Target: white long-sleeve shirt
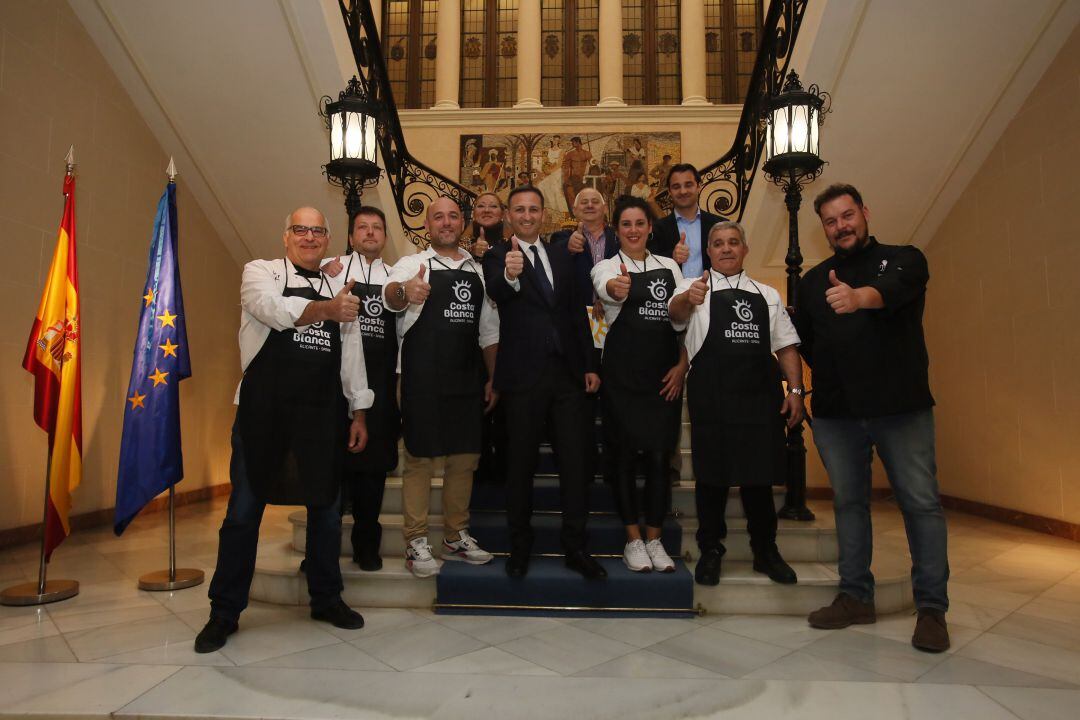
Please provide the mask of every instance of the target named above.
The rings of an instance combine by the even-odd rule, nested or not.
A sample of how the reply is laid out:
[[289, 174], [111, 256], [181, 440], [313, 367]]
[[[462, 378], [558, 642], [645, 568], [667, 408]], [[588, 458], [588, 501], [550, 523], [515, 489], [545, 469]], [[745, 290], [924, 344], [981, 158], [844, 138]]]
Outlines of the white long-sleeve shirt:
[[[271, 330], [303, 330], [308, 326], [296, 326], [296, 322], [312, 300], [298, 296], [282, 296], [285, 287], [308, 287], [308, 280], [297, 274], [292, 263], [284, 259], [271, 260], [255, 260], [246, 264], [243, 271], [241, 289], [241, 322], [238, 336], [242, 371], [245, 372], [268, 338]], [[341, 378], [343, 393], [348, 403], [350, 412], [371, 407], [374, 396], [368, 385], [360, 332], [356, 323], [339, 323], [341, 335]], [[322, 292], [330, 300], [332, 287], [328, 285]], [[234, 399], [234, 404], [239, 404], [240, 390], [239, 384]]]
[[[684, 279], [679, 265], [671, 258], [647, 253], [644, 261], [634, 261], [620, 251], [614, 256], [599, 262], [591, 269], [591, 277], [594, 288], [603, 305], [606, 323], [610, 327], [618, 316], [625, 301], [613, 299], [607, 291], [607, 282], [621, 274], [620, 265], [625, 263], [628, 273], [635, 274], [664, 268], [671, 270], [676, 284], [668, 290], [667, 300], [678, 291], [677, 289]], [[674, 329], [679, 332], [685, 328], [685, 324], [672, 322]]]
[[[430, 273], [459, 269], [477, 274], [482, 287], [486, 288], [480, 264], [466, 252], [459, 249], [459, 257], [450, 258], [437, 254], [433, 249], [429, 248], [421, 252], [403, 257], [394, 265], [389, 278], [383, 286], [383, 301], [387, 308], [392, 307], [387, 304], [386, 289], [391, 283], [404, 283], [414, 278], [422, 267], [427, 268], [425, 279], [430, 282]], [[493, 303], [485, 295], [481, 302], [479, 325], [479, 347], [484, 348], [499, 343], [499, 314]], [[416, 304], [409, 303], [404, 312], [398, 315], [397, 325], [399, 338], [403, 339], [405, 335], [418, 319], [426, 303]], [[429, 263], [430, 257], [435, 259]]]
[[[739, 289], [752, 293], [762, 295], [768, 307], [769, 319], [770, 347], [773, 353], [790, 346], [800, 344], [800, 338], [782, 302], [779, 292], [770, 286], [752, 280], [744, 272], [728, 277], [714, 270], [710, 270], [712, 278], [712, 292], [730, 289]], [[702, 305], [692, 306], [692, 310], [687, 326], [685, 345], [691, 365], [694, 357], [703, 344], [709, 331], [711, 310], [711, 292]], [[698, 277], [686, 277], [679, 285], [672, 299], [687, 290]]]

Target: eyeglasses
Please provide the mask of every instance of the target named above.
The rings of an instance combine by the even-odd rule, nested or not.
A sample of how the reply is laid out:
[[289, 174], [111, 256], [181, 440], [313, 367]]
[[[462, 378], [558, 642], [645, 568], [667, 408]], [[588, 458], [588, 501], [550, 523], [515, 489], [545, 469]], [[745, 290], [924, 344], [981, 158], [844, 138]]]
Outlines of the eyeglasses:
[[293, 225], [288, 228], [292, 233], [298, 236], [303, 236], [309, 233], [315, 238], [324, 238], [328, 233], [327, 227], [317, 226]]

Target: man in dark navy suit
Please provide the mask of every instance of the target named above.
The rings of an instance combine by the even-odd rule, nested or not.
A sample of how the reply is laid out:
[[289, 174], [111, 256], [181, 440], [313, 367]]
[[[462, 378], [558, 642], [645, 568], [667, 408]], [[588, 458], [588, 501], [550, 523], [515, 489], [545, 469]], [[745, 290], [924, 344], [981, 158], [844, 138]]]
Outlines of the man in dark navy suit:
[[567, 566], [588, 578], [603, 578], [607, 573], [585, 550], [585, 526], [588, 509], [587, 497], [593, 438], [588, 394], [597, 392], [599, 384], [588, 321], [583, 307], [586, 303], [575, 280], [572, 258], [565, 245], [546, 245], [539, 237], [545, 205], [541, 193], [530, 185], [513, 189], [507, 199], [509, 224], [513, 233], [509, 241], [486, 252], [483, 263], [487, 291], [500, 310], [500, 341], [494, 380], [510, 431], [506, 449], [506, 490], [511, 549], [505, 572], [512, 577], [523, 577], [527, 571], [533, 539], [531, 524], [533, 477], [544, 432], [547, 427], [559, 460], [563, 521], [561, 539]]
[[[584, 188], [576, 196], [573, 207], [573, 213], [579, 224], [574, 230], [560, 230], [550, 235], [550, 245], [565, 244], [573, 257], [574, 271], [581, 295], [587, 299], [590, 306], [595, 306], [596, 297], [591, 278], [591, 270], [596, 263], [614, 256], [618, 252], [619, 244], [614, 231], [606, 222], [607, 207], [603, 196], [598, 190], [591, 188]], [[597, 317], [603, 317], [601, 308]]]
[[680, 163], [673, 166], [667, 175], [666, 184], [673, 206], [673, 211], [658, 221], [653, 228], [653, 236], [647, 248], [656, 255], [671, 257], [680, 264], [684, 277], [700, 277], [706, 268], [712, 267], [707, 252], [707, 238], [711, 227], [725, 218], [700, 210], [698, 205], [701, 188], [701, 177], [696, 167], [688, 163]]

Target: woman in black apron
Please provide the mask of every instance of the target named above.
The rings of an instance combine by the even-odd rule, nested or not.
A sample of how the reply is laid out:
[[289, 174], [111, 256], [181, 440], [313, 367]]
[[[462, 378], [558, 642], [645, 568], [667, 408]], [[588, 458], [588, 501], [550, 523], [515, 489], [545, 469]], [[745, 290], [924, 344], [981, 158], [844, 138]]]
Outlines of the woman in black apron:
[[[697, 291], [697, 300], [689, 300], [690, 305], [708, 304], [708, 312], [688, 312], [691, 336], [705, 335], [692, 358], [687, 384], [696, 503], [699, 523], [697, 541], [702, 554], [695, 572], [699, 584], [717, 585], [726, 527], [725, 512], [730, 488], [739, 486], [754, 558], [754, 569], [785, 585], [796, 582], [795, 572], [781, 559], [776, 544], [777, 523], [772, 487], [784, 484], [786, 475], [785, 416], [796, 402], [786, 402], [779, 363], [773, 349], [774, 343], [791, 343], [777, 350], [785, 359], [788, 381], [800, 394], [801, 372], [796, 346], [799, 340], [780, 303], [779, 293], [748, 278], [741, 265], [748, 250], [741, 224], [723, 222], [711, 229], [706, 247], [713, 267], [672, 303], [673, 317], [682, 318], [683, 298]], [[771, 314], [777, 315], [787, 334], [774, 336]]]
[[[682, 278], [677, 264], [669, 258], [659, 258], [645, 249], [654, 221], [648, 204], [639, 198], [622, 197], [615, 206], [613, 222], [621, 247], [619, 254], [596, 265], [592, 275], [598, 296], [603, 300], [610, 327], [605, 340], [602, 359], [602, 392], [603, 424], [617, 448], [613, 486], [618, 511], [628, 533], [623, 562], [634, 572], [672, 572], [676, 568], [661, 543], [662, 526], [671, 501], [667, 469], [679, 437], [682, 406], [682, 385], [687, 366], [685, 352], [668, 315], [668, 302]], [[639, 453], [644, 456], [645, 471], [644, 504], [645, 535], [642, 539], [636, 480]]]
[[[387, 474], [398, 465], [398, 445], [401, 424], [396, 391], [398, 344], [395, 323], [396, 314], [385, 307], [382, 301], [382, 288], [389, 275], [388, 267], [376, 258], [366, 266], [357, 253], [352, 253], [343, 278], [356, 280], [352, 292], [360, 301], [358, 323], [362, 338], [364, 356], [369, 384], [374, 393], [374, 403], [367, 413], [368, 444], [362, 453], [346, 453], [346, 485], [351, 501], [353, 524], [351, 539], [353, 559], [363, 571], [376, 571], [382, 568], [380, 550], [382, 530], [379, 521]], [[351, 274], [354, 263], [358, 266], [356, 275]]]

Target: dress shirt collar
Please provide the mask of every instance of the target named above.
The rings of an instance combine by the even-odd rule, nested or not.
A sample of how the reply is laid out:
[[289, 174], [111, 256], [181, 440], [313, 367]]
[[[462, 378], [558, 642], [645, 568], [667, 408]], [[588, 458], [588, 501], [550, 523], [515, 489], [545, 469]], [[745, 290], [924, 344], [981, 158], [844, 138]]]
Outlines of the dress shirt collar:
[[676, 219], [676, 223], [689, 224], [693, 224], [699, 222], [701, 218], [701, 212], [700, 207], [696, 207], [696, 214], [692, 220], [687, 220], [676, 210], [672, 211]]

